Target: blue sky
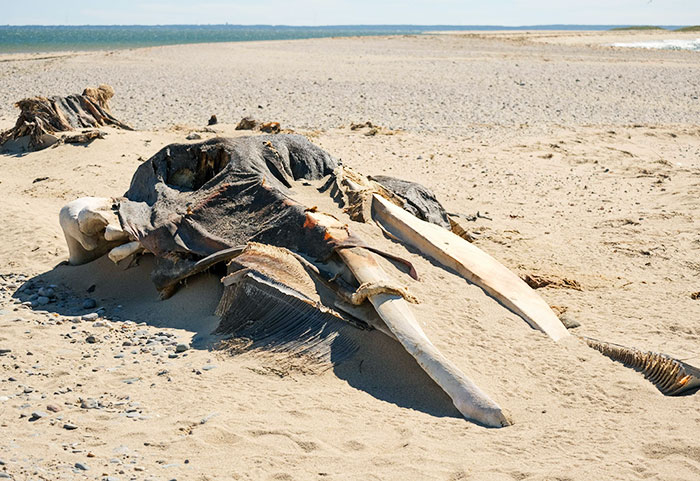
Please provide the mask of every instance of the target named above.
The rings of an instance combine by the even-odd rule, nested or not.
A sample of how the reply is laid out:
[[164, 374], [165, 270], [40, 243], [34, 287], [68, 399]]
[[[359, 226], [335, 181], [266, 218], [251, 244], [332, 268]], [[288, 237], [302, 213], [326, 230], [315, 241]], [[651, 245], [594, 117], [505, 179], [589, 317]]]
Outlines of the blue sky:
[[700, 24], [700, 0], [589, 0], [567, 1], [543, 0], [412, 0], [396, 1], [366, 0], [207, 0], [200, 2], [193, 0], [145, 0], [86, 1], [72, 0], [28, 0], [24, 2], [3, 1], [0, 17], [0, 24], [23, 25], [91, 24], [96, 25], [125, 24], [270, 24], [303, 25], [391, 24], [510, 25], [556, 24], [634, 24], [677, 25]]

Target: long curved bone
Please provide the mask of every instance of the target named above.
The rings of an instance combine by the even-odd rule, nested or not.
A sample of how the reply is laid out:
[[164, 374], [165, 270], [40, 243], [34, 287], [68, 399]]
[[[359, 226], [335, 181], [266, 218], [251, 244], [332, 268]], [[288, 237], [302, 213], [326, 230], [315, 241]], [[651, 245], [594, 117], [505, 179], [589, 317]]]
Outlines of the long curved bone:
[[114, 248], [129, 241], [129, 236], [122, 229], [117, 215], [113, 209], [114, 199], [94, 197], [83, 197], [70, 202], [61, 209], [59, 216], [59, 221], [65, 236], [69, 251], [69, 263], [73, 265], [83, 264], [100, 257]]
[[458, 273], [483, 289], [521, 317], [533, 327], [542, 331], [556, 341], [569, 336], [568, 331], [544, 300], [520, 278], [488, 254], [464, 239], [441, 227], [421, 220], [378, 195], [374, 194], [372, 199], [373, 219], [391, 234]]
[[[504, 427], [512, 424], [501, 408], [482, 391], [432, 344], [418, 324], [405, 299], [398, 294], [378, 293], [367, 297], [394, 336], [415, 359], [424, 370], [451, 398], [457, 409], [466, 417], [477, 421], [489, 427]], [[360, 283], [386, 282], [387, 276], [371, 253], [361, 248], [353, 247], [338, 250], [338, 254]]]

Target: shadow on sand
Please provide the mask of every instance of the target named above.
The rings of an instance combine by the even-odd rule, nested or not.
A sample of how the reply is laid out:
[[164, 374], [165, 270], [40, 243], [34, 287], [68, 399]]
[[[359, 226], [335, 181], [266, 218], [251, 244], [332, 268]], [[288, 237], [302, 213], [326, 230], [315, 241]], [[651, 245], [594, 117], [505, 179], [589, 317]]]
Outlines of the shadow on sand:
[[[104, 257], [83, 266], [70, 266], [64, 263], [27, 281], [13, 296], [25, 302], [38, 288], [53, 285], [57, 298], [54, 302], [35, 308], [67, 316], [80, 316], [93, 312], [98, 308], [103, 317], [109, 320], [143, 322], [156, 327], [183, 329], [194, 333], [192, 348], [212, 350], [221, 337], [212, 335], [220, 320], [214, 313], [223, 291], [218, 274], [204, 273], [192, 278], [171, 299], [161, 300], [150, 278], [153, 260], [150, 256], [141, 257], [139, 264], [128, 269], [117, 266]], [[366, 392], [378, 399], [406, 408], [420, 411], [438, 417], [461, 417], [449, 398], [428, 376], [399, 344], [377, 331], [356, 330], [353, 334], [359, 347], [358, 352], [349, 359], [333, 368], [335, 374], [353, 387]], [[97, 308], [85, 309], [82, 304], [89, 298], [97, 302]]]

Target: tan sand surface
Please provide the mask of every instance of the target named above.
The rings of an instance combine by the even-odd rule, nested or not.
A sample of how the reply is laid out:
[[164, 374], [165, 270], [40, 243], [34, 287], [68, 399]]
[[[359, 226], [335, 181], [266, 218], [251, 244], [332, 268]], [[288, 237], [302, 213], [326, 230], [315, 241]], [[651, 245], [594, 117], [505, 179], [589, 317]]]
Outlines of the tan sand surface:
[[[66, 145], [30, 154], [0, 156], [0, 191], [3, 195], [0, 253], [0, 348], [11, 352], [0, 355], [0, 471], [15, 479], [294, 480], [543, 480], [634, 479], [689, 480], [700, 479], [700, 396], [665, 397], [639, 374], [605, 358], [576, 340], [555, 344], [473, 286], [381, 235], [376, 227], [345, 220], [370, 243], [410, 258], [422, 276], [415, 282], [386, 263], [385, 268], [422, 301], [413, 308], [427, 334], [439, 348], [515, 418], [515, 426], [489, 430], [461, 419], [447, 398], [399, 347], [377, 332], [368, 333], [360, 351], [350, 361], [320, 374], [281, 368], [273, 360], [249, 355], [232, 356], [213, 349], [213, 310], [221, 292], [216, 276], [203, 274], [167, 301], [160, 301], [149, 279], [150, 260], [126, 270], [104, 259], [79, 267], [61, 265], [68, 255], [57, 220], [60, 207], [77, 196], [121, 196], [138, 164], [167, 144], [181, 141], [215, 112], [224, 123], [200, 135], [246, 135], [231, 125], [244, 115], [282, 122], [364, 173], [396, 175], [431, 187], [450, 212], [483, 215], [465, 224], [481, 247], [516, 272], [577, 281], [581, 289], [546, 287], [537, 291], [555, 308], [581, 323], [574, 333], [670, 354], [700, 366], [700, 301], [690, 296], [700, 290], [700, 141], [697, 53], [635, 51], [598, 47], [437, 35], [403, 38], [340, 39], [152, 48], [34, 60], [16, 55], [0, 63], [0, 128], [15, 122], [11, 102], [30, 94], [66, 94], [103, 81], [115, 85], [114, 114], [144, 130], [131, 133], [107, 129], [108, 135], [86, 147]], [[33, 285], [53, 285], [58, 301], [34, 308], [20, 304], [28, 297], [18, 290], [30, 280]], [[79, 318], [96, 310], [60, 307], [61, 299], [95, 299], [102, 315], [97, 321]], [[384, 127], [376, 136], [347, 126], [367, 119]], [[192, 343], [188, 350], [171, 358], [176, 343]]]

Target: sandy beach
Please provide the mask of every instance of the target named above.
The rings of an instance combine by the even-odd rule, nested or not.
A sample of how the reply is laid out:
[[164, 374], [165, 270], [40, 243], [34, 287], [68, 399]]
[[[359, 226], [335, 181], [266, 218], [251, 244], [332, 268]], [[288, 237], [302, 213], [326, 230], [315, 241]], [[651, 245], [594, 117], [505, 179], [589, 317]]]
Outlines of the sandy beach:
[[[0, 188], [4, 202], [0, 251], [0, 471], [13, 479], [238, 480], [695, 480], [700, 479], [700, 395], [665, 397], [640, 374], [608, 359], [575, 338], [556, 344], [468, 282], [386, 237], [374, 226], [341, 219], [372, 244], [410, 259], [422, 276], [405, 282], [421, 302], [412, 308], [431, 341], [513, 416], [514, 426], [491, 430], [463, 420], [449, 399], [398, 345], [374, 330], [352, 359], [321, 374], [280, 368], [272, 360], [214, 350], [215, 308], [222, 291], [217, 277], [204, 273], [164, 302], [149, 279], [151, 260], [125, 270], [104, 258], [79, 267], [66, 266], [68, 252], [57, 218], [62, 205], [80, 196], [123, 196], [135, 169], [160, 149], [195, 132], [202, 137], [251, 135], [233, 128], [244, 115], [280, 123], [363, 173], [394, 175], [431, 188], [449, 212], [478, 216], [466, 225], [480, 247], [519, 275], [534, 274], [553, 280], [553, 285], [536, 290], [557, 312], [579, 323], [574, 334], [668, 354], [700, 367], [700, 275], [700, 58], [699, 52], [614, 48], [608, 43], [696, 37], [688, 34], [636, 32], [475, 33], [190, 45], [96, 52], [0, 55], [0, 130], [13, 126], [18, 113], [12, 103], [27, 96], [76, 94], [88, 85], [111, 84], [117, 93], [110, 103], [115, 117], [136, 127], [134, 132], [106, 129], [107, 135], [87, 146], [64, 145], [23, 155], [0, 155]], [[350, 124], [368, 121], [381, 128], [351, 130]], [[212, 113], [221, 121], [208, 132], [204, 127]]]

